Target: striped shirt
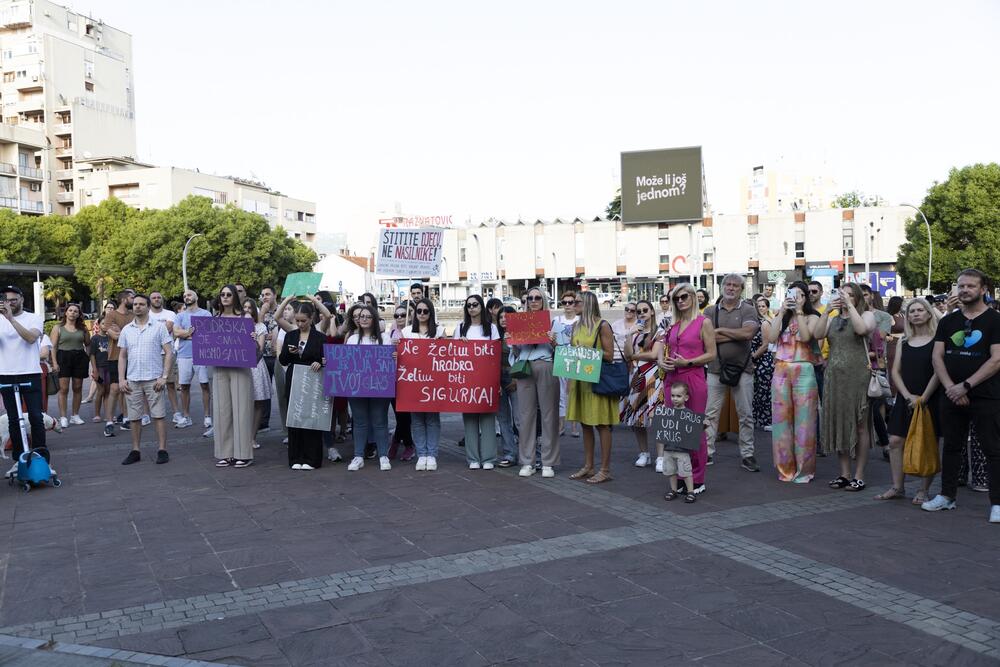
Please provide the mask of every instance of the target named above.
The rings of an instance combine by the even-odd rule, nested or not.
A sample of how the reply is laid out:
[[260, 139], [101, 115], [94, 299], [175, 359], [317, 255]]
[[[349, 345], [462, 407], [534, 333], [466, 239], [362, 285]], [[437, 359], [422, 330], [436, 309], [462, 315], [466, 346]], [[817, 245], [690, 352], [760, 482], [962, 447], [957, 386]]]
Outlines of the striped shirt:
[[118, 344], [120, 349], [128, 350], [126, 376], [129, 381], [143, 381], [154, 380], [164, 375], [164, 368], [163, 345], [172, 343], [172, 337], [163, 323], [150, 321], [145, 326], [141, 327], [134, 320], [123, 327], [119, 336]]

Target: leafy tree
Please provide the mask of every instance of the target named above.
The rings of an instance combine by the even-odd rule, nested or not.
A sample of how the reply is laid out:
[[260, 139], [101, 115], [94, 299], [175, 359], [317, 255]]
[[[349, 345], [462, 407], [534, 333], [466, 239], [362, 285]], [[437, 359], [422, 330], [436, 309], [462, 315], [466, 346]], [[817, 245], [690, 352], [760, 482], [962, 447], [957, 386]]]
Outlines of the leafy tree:
[[876, 207], [884, 204], [885, 200], [880, 195], [866, 195], [860, 191], [855, 190], [836, 196], [832, 208], [851, 208]]
[[622, 194], [619, 188], [615, 197], [607, 206], [604, 213], [606, 218], [609, 219], [620, 218], [621, 212]]
[[45, 279], [44, 284], [43, 297], [54, 302], [56, 311], [59, 313], [63, 303], [71, 300], [73, 296], [74, 292], [72, 285], [65, 277], [60, 276], [56, 276]]
[[44, 264], [74, 264], [81, 250], [80, 236], [74, 223], [69, 217], [51, 216], [36, 217], [19, 215], [7, 209], [2, 209], [0, 213], [0, 262], [9, 263]]
[[[958, 271], [964, 268], [974, 267], [995, 278], [1000, 275], [1000, 163], [973, 165], [951, 170], [946, 181], [932, 184], [920, 207], [930, 223], [933, 245], [932, 290], [944, 291], [951, 285]], [[906, 285], [913, 286], [925, 286], [928, 254], [926, 226], [918, 214], [906, 223], [906, 242], [899, 249], [897, 269]]]

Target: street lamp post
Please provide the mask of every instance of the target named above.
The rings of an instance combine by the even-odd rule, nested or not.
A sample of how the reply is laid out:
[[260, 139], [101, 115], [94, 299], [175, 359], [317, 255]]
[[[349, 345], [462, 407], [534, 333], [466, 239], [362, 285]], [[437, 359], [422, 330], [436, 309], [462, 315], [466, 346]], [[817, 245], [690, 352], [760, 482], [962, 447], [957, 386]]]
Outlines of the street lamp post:
[[932, 238], [930, 225], [926, 217], [919, 208], [911, 204], [905, 203], [901, 204], [901, 206], [911, 208], [919, 213], [925, 224], [928, 236], [928, 262], [927, 277], [926, 292], [930, 295], [931, 289], [932, 255]]
[[197, 237], [204, 236], [198, 232], [187, 239], [182, 254], [182, 269], [183, 287], [185, 292], [188, 291], [187, 262], [186, 263], [187, 257], [188, 247], [192, 240]]

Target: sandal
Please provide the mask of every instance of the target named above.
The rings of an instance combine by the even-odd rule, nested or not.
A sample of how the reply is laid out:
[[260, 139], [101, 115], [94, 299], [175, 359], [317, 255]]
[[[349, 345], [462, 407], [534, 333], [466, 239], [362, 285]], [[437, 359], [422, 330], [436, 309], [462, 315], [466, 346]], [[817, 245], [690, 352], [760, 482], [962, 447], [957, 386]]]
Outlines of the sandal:
[[598, 473], [585, 480], [588, 484], [597, 484], [609, 481], [613, 479], [609, 471], [604, 470], [600, 470]]
[[912, 500], [912, 505], [920, 505], [927, 501], [927, 494], [922, 490], [917, 492]]
[[894, 487], [891, 487], [884, 492], [875, 496], [874, 500], [886, 500], [901, 499], [905, 498], [905, 490]]
[[569, 478], [574, 480], [585, 479], [593, 476], [594, 474], [593, 468], [589, 467], [583, 467], [576, 472], [569, 475]]
[[856, 492], [864, 490], [866, 486], [865, 482], [863, 480], [853, 479], [850, 483], [845, 490], [852, 492]]
[[697, 501], [697, 497], [696, 495], [692, 493], [688, 493], [684, 498], [684, 502], [689, 504]]
[[676, 491], [672, 490], [667, 492], [664, 496], [664, 501], [673, 501], [681, 495]]
[[842, 476], [841, 476], [828, 483], [828, 487], [835, 489], [842, 489], [850, 485], [850, 480]]

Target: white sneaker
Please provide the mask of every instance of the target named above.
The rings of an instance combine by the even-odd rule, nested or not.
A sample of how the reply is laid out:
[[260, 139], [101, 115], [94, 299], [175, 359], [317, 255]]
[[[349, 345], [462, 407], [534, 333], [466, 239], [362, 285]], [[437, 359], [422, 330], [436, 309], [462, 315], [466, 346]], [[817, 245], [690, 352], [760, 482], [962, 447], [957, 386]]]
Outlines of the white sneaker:
[[494, 469], [494, 464], [489, 462], [488, 462], [482, 464], [482, 469], [486, 470], [490, 470]]
[[520, 469], [518, 474], [522, 477], [528, 477], [532, 476], [535, 472], [534, 466], [529, 465], [523, 465]]
[[209, 426], [207, 430], [203, 433], [203, 437], [208, 438], [210, 438], [214, 436], [214, 428], [210, 426]]
[[425, 471], [426, 467], [427, 457], [420, 457], [419, 456], [415, 465], [415, 471]]
[[436, 457], [427, 457], [426, 464], [426, 471], [437, 471], [437, 464]]
[[989, 521], [991, 523], [1000, 523], [1000, 505], [992, 505], [991, 510]]
[[550, 478], [554, 477], [554, 469], [550, 466], [542, 466], [542, 478]]
[[343, 460], [343, 458], [339, 451], [336, 447], [328, 447], [328, 459], [332, 462], [338, 462]]
[[61, 428], [65, 429], [69, 427], [69, 420], [65, 417], [61, 417], [59, 421]]
[[391, 470], [391, 464], [389, 459], [386, 455], [379, 458], [380, 470], [385, 471]]
[[193, 426], [193, 422], [191, 418], [182, 416], [180, 420], [176, 423], [175, 427], [180, 429], [187, 428]]
[[364, 461], [363, 457], [359, 457], [355, 456], [351, 461], [348, 467], [348, 471], [357, 471], [361, 469], [364, 465]]
[[207, 429], [211, 427], [212, 425], [212, 418], [210, 417], [205, 417], [203, 423], [205, 428]]
[[288, 445], [289, 441], [288, 437], [285, 437], [282, 441], [282, 445]]
[[932, 499], [921, 504], [921, 509], [927, 511], [954, 510], [956, 506], [956, 502], [943, 495], [939, 494]]
[[301, 464], [300, 466], [300, 470], [314, 470], [315, 468], [309, 464]]
[[300, 464], [292, 464], [291, 469], [296, 470], [300, 470], [302, 467], [302, 465]]
[[771, 432], [774, 430], [773, 429], [772, 425], [765, 425], [763, 430], [767, 432]]
[[252, 448], [254, 449], [258, 449], [260, 448], [260, 444], [258, 442], [254, 441], [253, 443], [252, 441]]
[[481, 468], [481, 465], [477, 462], [470, 462], [468, 466], [470, 470], [477, 470]]
[[172, 422], [175, 424], [179, 424], [185, 419], [182, 413], [180, 412], [175, 412], [173, 415]]
[[69, 423], [73, 425], [81, 425], [85, 424], [84, 420], [78, 415], [72, 415], [69, 420]]
[[657, 457], [655, 463], [655, 472], [663, 474], [663, 457]]
[[699, 484], [701, 485], [696, 485], [694, 491], [692, 492], [696, 495], [699, 495], [705, 492], [706, 488], [705, 484]]
[[143, 426], [147, 426], [151, 423], [151, 419], [149, 415], [144, 414], [141, 419], [141, 425]]
[[650, 456], [648, 452], [641, 452], [637, 458], [634, 465], [637, 467], [647, 467], [650, 463]]

